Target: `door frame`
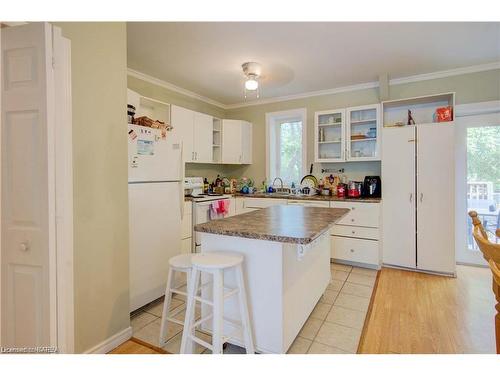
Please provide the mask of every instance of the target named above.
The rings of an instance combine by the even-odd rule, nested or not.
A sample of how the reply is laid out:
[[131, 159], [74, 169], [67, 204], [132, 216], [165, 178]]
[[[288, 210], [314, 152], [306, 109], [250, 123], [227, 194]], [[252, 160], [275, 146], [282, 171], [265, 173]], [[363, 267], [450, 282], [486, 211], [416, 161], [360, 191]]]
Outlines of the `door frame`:
[[466, 197], [467, 187], [467, 147], [466, 140], [467, 128], [472, 127], [490, 126], [494, 124], [500, 124], [500, 100], [493, 101], [456, 105], [455, 136], [455, 142], [456, 146], [455, 155], [456, 160], [455, 179], [456, 194], [455, 199], [455, 244], [456, 262], [459, 264], [487, 266], [487, 264], [480, 253], [467, 253], [468, 249], [467, 242], [467, 201]]
[[[63, 37], [61, 29], [49, 24], [52, 32], [52, 48], [54, 73], [53, 96], [48, 99], [49, 112], [53, 120], [48, 122], [48, 134], [53, 136], [52, 142], [54, 146], [49, 152], [53, 160], [49, 173], [54, 175], [55, 189], [54, 199], [55, 211], [55, 221], [51, 227], [55, 241], [54, 246], [49, 246], [49, 257], [50, 261], [49, 282], [56, 289], [55, 296], [50, 296], [50, 344], [58, 349], [58, 353], [74, 353], [74, 297], [73, 264], [73, 183], [72, 126], [71, 67], [71, 43], [69, 39]], [[0, 158], [1, 152], [2, 123], [0, 115]], [[3, 59], [0, 59], [0, 83], [3, 69], [2, 64]], [[0, 266], [0, 298], [1, 296], [1, 270]], [[2, 250], [1, 245], [1, 230], [0, 233], [0, 255]], [[0, 323], [0, 347], [2, 336]], [[0, 51], [1, 49], [1, 27], [0, 29]], [[1, 89], [0, 91], [0, 108], [1, 106]], [[0, 199], [0, 213], [2, 208]]]

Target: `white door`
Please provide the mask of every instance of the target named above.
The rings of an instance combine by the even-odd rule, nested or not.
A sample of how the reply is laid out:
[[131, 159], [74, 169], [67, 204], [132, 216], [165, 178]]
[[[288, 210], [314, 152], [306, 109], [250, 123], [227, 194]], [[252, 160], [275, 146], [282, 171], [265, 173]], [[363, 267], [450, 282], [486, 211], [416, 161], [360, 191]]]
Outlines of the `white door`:
[[181, 183], [169, 182], [167, 183], [143, 183], [129, 184], [129, 226], [130, 230], [129, 237], [130, 301], [130, 312], [164, 295], [168, 272], [168, 260], [181, 252], [181, 223], [179, 191]]
[[222, 156], [222, 162], [228, 164], [241, 164], [242, 152], [242, 147], [241, 140], [242, 136], [241, 127], [241, 120], [223, 120], [223, 133]]
[[55, 272], [48, 272], [55, 268], [55, 233], [54, 126], [53, 100], [52, 37], [51, 26], [46, 23], [34, 23], [26, 25], [1, 29], [2, 63], [2, 117], [1, 122], [2, 154], [1, 269], [1, 287], [2, 347], [30, 347], [56, 345], [56, 337], [54, 317], [55, 301]]
[[195, 161], [201, 163], [211, 163], [213, 160], [213, 117], [202, 113], [194, 112], [194, 143]]
[[454, 157], [455, 153], [454, 123], [448, 124], [435, 124], [417, 125], [417, 259], [417, 268], [424, 270], [446, 273], [455, 273], [455, 193], [455, 161]]
[[183, 154], [183, 161], [188, 162], [194, 161], [194, 112], [190, 110], [181, 107], [175, 106], [171, 106], [171, 120], [173, 128], [173, 135], [178, 141], [182, 141], [183, 149], [182, 156]]
[[242, 121], [242, 132], [241, 130], [242, 136], [242, 161], [241, 159], [242, 164], [252, 164], [252, 146], [253, 148], [252, 141], [253, 135], [252, 128], [252, 124], [246, 121]]
[[383, 128], [382, 177], [382, 237], [383, 259], [384, 264], [413, 268], [416, 268], [415, 217], [416, 200], [415, 191], [415, 127], [405, 127], [401, 128]]

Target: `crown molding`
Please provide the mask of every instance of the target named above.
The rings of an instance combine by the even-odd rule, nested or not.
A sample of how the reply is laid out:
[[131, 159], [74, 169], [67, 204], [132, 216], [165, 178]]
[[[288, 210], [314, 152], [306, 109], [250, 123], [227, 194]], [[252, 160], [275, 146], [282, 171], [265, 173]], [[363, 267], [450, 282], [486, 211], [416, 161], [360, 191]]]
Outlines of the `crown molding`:
[[452, 69], [423, 74], [415, 75], [405, 77], [390, 79], [389, 81], [389, 85], [396, 85], [416, 82], [436, 79], [479, 72], [500, 69], [500, 62], [494, 62], [492, 63], [484, 64]]
[[156, 85], [167, 89], [184, 95], [204, 102], [218, 107], [226, 110], [228, 106], [224, 104], [204, 96], [162, 80], [149, 75], [130, 68], [127, 68], [127, 75], [134, 77], [139, 79]]
[[[225, 110], [268, 104], [313, 97], [361, 90], [379, 87], [379, 82], [377, 81], [329, 89], [301, 93], [271, 98], [257, 100], [232, 104], [224, 104], [204, 96], [159, 79], [129, 68], [128, 75], [159, 86], [167, 89], [210, 104]], [[493, 63], [477, 65], [416, 75], [398, 78], [389, 79], [389, 85], [397, 85], [436, 79], [485, 71], [496, 70], [500, 70], [500, 62], [493, 62]]]
[[265, 99], [261, 99], [249, 102], [243, 102], [234, 104], [226, 105], [226, 109], [230, 109], [246, 107], [273, 103], [306, 98], [320, 96], [328, 95], [345, 92], [356, 91], [365, 89], [376, 88], [379, 86], [379, 82], [370, 82], [366, 83], [340, 87], [331, 89], [321, 90], [289, 95]]

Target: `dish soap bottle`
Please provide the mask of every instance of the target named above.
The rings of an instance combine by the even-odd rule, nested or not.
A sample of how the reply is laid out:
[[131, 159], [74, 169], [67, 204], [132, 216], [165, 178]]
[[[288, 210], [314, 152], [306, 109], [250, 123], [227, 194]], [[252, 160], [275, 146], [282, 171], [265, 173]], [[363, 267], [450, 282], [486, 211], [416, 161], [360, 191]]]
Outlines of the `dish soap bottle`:
[[208, 194], [209, 190], [209, 183], [206, 177], [204, 179], [204, 194]]

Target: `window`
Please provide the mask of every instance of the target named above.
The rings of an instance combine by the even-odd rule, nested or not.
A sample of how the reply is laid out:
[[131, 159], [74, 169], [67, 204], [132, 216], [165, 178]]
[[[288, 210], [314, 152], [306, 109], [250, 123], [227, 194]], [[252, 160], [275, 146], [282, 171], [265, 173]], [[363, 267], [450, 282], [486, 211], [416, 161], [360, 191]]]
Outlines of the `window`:
[[284, 184], [290, 186], [292, 182], [298, 185], [306, 169], [306, 109], [297, 109], [288, 111], [269, 113], [266, 114], [267, 144], [267, 177], [270, 183], [278, 176], [283, 180]]

